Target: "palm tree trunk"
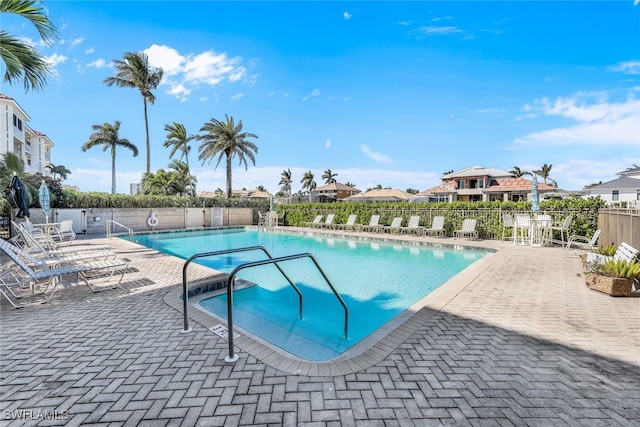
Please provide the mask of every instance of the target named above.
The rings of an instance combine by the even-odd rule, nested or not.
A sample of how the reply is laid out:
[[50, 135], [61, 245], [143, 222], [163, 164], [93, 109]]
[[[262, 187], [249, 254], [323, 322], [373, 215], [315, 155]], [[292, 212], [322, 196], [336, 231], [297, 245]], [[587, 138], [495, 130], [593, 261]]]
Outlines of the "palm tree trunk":
[[227, 153], [226, 162], [226, 170], [227, 192], [227, 198], [231, 198], [232, 194], [232, 160], [231, 156]]
[[145, 97], [143, 95], [144, 109], [145, 128], [146, 134], [146, 174], [150, 173], [150, 142], [149, 129], [148, 120], [147, 105], [147, 101]]
[[116, 168], [115, 164], [116, 160], [116, 147], [114, 144], [111, 148], [112, 154], [112, 188], [111, 192], [112, 194], [116, 194]]

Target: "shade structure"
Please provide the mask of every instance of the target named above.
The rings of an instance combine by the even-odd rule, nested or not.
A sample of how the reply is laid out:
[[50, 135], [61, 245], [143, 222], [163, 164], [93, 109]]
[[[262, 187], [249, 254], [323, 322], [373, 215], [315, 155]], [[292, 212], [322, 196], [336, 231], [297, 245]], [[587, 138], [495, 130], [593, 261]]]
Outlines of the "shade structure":
[[532, 211], [537, 214], [540, 210], [539, 201], [539, 196], [538, 185], [537, 176], [538, 175], [534, 174], [531, 186], [531, 195]]
[[39, 201], [47, 222], [51, 212], [50, 205], [50, 192], [48, 187], [43, 180], [39, 188]]
[[11, 200], [14, 206], [17, 210], [16, 215], [17, 218], [26, 218], [30, 217], [28, 197], [26, 192], [26, 188], [21, 180], [17, 175], [13, 175], [10, 185], [11, 196]]

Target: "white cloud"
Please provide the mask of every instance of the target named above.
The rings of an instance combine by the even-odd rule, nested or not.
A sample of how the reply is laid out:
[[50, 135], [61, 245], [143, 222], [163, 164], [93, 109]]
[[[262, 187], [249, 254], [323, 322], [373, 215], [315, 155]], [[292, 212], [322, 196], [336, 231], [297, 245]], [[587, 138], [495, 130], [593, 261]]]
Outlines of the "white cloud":
[[563, 127], [558, 127], [530, 133], [515, 140], [515, 144], [594, 145], [606, 146], [619, 145], [640, 146], [640, 100], [636, 100], [631, 93], [624, 102], [610, 103], [604, 94], [588, 94], [580, 93], [568, 98], [557, 98], [554, 102], [546, 98], [535, 101], [534, 109], [547, 116], [555, 116], [567, 119], [574, 123]]
[[163, 84], [169, 85], [170, 89], [166, 92], [182, 98], [192, 91], [187, 87], [196, 87], [202, 84], [213, 86], [217, 85], [226, 80], [232, 83], [247, 80], [247, 84], [255, 84], [258, 75], [252, 75], [247, 78], [247, 69], [241, 64], [242, 60], [239, 56], [231, 58], [225, 53], [218, 53], [211, 50], [196, 54], [183, 55], [177, 50], [168, 46], [153, 44], [144, 51], [149, 59], [149, 64], [153, 67], [159, 67], [163, 69]]
[[104, 59], [98, 59], [94, 61], [93, 61], [88, 64], [87, 63], [87, 67], [98, 68], [103, 68], [109, 65], [107, 63]]
[[317, 89], [313, 89], [311, 93], [303, 97], [302, 100], [305, 101], [311, 98], [312, 97], [316, 97], [320, 95], [320, 91]]
[[327, 139], [327, 141], [325, 143], [325, 148], [327, 148], [327, 149], [331, 147], [331, 139]]
[[57, 65], [65, 63], [67, 61], [68, 57], [61, 55], [57, 54], [53, 54], [53, 55], [46, 57], [45, 60], [48, 63], [53, 67], [57, 66]]
[[613, 72], [621, 72], [627, 74], [636, 75], [640, 74], [640, 60], [631, 60], [629, 61], [625, 61], [609, 67], [607, 69]]
[[70, 41], [71, 46], [76, 46], [82, 43], [86, 39], [82, 38], [77, 38], [72, 40], [71, 39], [71, 43]]
[[346, 11], [343, 13], [343, 17], [345, 20], [349, 20], [352, 16], [352, 14]]
[[237, 101], [241, 99], [244, 95], [243, 93], [240, 93], [233, 95], [230, 97], [232, 101]]
[[421, 34], [429, 36], [436, 35], [443, 35], [460, 33], [463, 31], [459, 28], [454, 26], [424, 26], [414, 30]]
[[373, 160], [377, 162], [384, 163], [393, 163], [393, 160], [387, 156], [383, 154], [372, 151], [368, 146], [364, 144], [360, 146], [361, 151], [368, 157]]

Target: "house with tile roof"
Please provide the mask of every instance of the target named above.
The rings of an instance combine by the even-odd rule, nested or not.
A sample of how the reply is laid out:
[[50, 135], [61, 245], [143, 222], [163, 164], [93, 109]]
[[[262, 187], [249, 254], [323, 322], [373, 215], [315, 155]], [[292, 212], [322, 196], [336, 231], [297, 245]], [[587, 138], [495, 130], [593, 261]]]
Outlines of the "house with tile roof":
[[27, 123], [31, 121], [30, 116], [20, 106], [15, 99], [0, 93], [0, 155], [4, 155], [11, 152], [15, 154], [24, 161], [25, 171], [32, 174], [39, 173], [49, 176], [52, 174], [48, 168], [51, 162], [51, 151], [54, 145], [52, 141], [43, 133], [31, 128]]
[[[442, 183], [435, 187], [417, 193], [416, 197], [436, 202], [471, 201], [530, 201], [532, 181], [521, 177], [516, 177], [509, 172], [494, 168], [485, 168], [481, 166], [472, 166], [446, 174], [441, 177]], [[538, 181], [538, 189], [540, 196], [556, 191], [555, 187]]]
[[336, 182], [334, 182], [321, 187], [317, 187], [313, 190], [311, 192], [312, 199], [335, 200], [342, 200], [361, 192], [359, 189], [343, 184]]
[[409, 201], [413, 195], [401, 190], [388, 188], [390, 189], [374, 189], [361, 193], [356, 194], [345, 199], [345, 201], [374, 202], [400, 202]]
[[621, 172], [617, 172], [618, 178], [601, 184], [591, 186], [584, 189], [582, 193], [582, 198], [595, 197], [601, 197], [607, 203], [611, 205], [617, 205], [626, 203], [629, 207], [640, 207], [640, 167], [633, 167]]

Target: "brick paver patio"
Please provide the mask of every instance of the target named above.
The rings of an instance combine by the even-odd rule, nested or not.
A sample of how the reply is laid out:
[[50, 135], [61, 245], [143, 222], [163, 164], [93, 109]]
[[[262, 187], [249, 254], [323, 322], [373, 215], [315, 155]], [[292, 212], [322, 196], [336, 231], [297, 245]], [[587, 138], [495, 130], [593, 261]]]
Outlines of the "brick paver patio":
[[[461, 274], [411, 319], [413, 329], [374, 362], [359, 369], [347, 364], [322, 364], [309, 367], [305, 375], [292, 374], [272, 360], [266, 361], [238, 347], [238, 362], [226, 364], [227, 342], [193, 320], [191, 333], [182, 333], [182, 313], [164, 302], [179, 293], [184, 262], [119, 239], [95, 239], [109, 243], [131, 262], [122, 290], [107, 290], [94, 294], [85, 286], [72, 286], [58, 290], [50, 303], [17, 310], [2, 301], [0, 319], [0, 393], [1, 425], [13, 426], [34, 425], [184, 426], [285, 425], [438, 426], [442, 425], [523, 426], [640, 426], [640, 298], [614, 298], [585, 288], [578, 257], [565, 257], [561, 248], [532, 248], [497, 242], [478, 242], [500, 248], [482, 267]], [[193, 277], [206, 278], [211, 272], [196, 266]], [[449, 238], [438, 242], [460, 243]]]

